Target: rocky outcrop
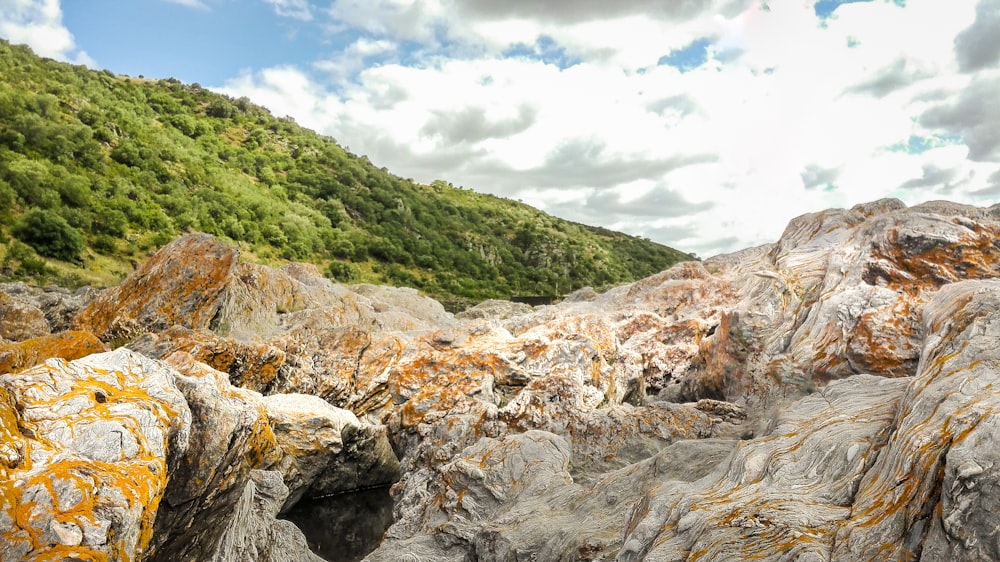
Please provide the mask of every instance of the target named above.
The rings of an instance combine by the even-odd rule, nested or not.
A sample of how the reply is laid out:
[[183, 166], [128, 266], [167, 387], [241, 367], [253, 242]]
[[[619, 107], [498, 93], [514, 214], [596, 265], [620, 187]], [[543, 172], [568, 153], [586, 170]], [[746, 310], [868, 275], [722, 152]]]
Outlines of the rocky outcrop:
[[[886, 427], [892, 422], [897, 400], [905, 390], [905, 381], [873, 381], [874, 377], [860, 377], [838, 384], [801, 402], [781, 419], [767, 436], [738, 444], [731, 441], [680, 442], [643, 461], [610, 473], [591, 486], [576, 485], [567, 472], [568, 446], [553, 434], [535, 432], [531, 439], [487, 439], [463, 451], [427, 488], [435, 496], [419, 503], [427, 508], [415, 520], [400, 518], [371, 560], [394, 560], [417, 545], [426, 559], [461, 560], [464, 553], [473, 553], [478, 560], [536, 559], [540, 560], [685, 559], [694, 554], [714, 560], [751, 559], [755, 555], [791, 556], [796, 559], [810, 551], [812, 541], [826, 540], [827, 553], [836, 528], [831, 521], [848, 517], [852, 491], [883, 440]], [[531, 490], [529, 494], [507, 494], [521, 485]], [[523, 473], [527, 465], [533, 469], [532, 480]], [[877, 397], [871, 393], [873, 383], [880, 387]], [[814, 448], [821, 445], [826, 455], [817, 455]], [[554, 445], [539, 448], [538, 442]]]
[[[683, 467], [706, 466], [671, 447], [647, 460], [609, 474], [592, 486], [582, 488], [568, 475], [569, 445], [550, 433], [529, 432], [514, 438], [485, 439], [462, 450], [422, 488], [432, 495], [416, 500], [403, 491], [399, 520], [370, 560], [393, 560], [412, 551], [427, 559], [460, 560], [472, 554], [478, 560], [540, 559], [698, 560], [898, 560], [917, 556], [932, 560], [988, 560], [1000, 556], [991, 537], [996, 525], [996, 439], [1000, 438], [992, 421], [1000, 395], [994, 392], [1000, 333], [1000, 281], [970, 281], [947, 286], [928, 303], [923, 329], [930, 335], [921, 351], [920, 367], [914, 377], [894, 378], [860, 375], [838, 381], [794, 404], [774, 420], [767, 434], [714, 456], [715, 469], [683, 477]], [[705, 452], [713, 442], [686, 443], [687, 450]], [[680, 471], [658, 468], [667, 457], [682, 467]]]
[[0, 293], [0, 318], [4, 319], [0, 327], [0, 338], [10, 340], [19, 341], [50, 334], [50, 328], [43, 313], [40, 309], [25, 302], [13, 299], [6, 293]]
[[103, 340], [129, 340], [144, 333], [160, 331], [176, 324], [193, 329], [208, 329], [218, 314], [223, 302], [226, 286], [237, 264], [238, 252], [235, 248], [221, 243], [209, 235], [190, 235], [178, 239], [158, 252], [118, 286], [104, 291], [77, 315], [72, 325], [75, 329], [91, 331]]
[[52, 286], [41, 288], [28, 286], [21, 282], [0, 284], [0, 340], [21, 341], [69, 330], [72, 319], [97, 293], [93, 288], [83, 288], [73, 292], [63, 288]]
[[276, 517], [285, 500], [288, 491], [279, 472], [254, 470], [231, 512], [222, 520], [223, 528], [217, 548], [209, 558], [194, 550], [190, 560], [221, 562], [248, 560], [264, 562], [324, 562], [321, 558], [310, 551], [304, 536], [294, 524]]
[[[412, 552], [426, 559], [653, 560], [813, 559], [817, 560], [928, 559], [989, 560], [998, 556], [986, 534], [995, 524], [990, 506], [996, 501], [991, 453], [992, 373], [1000, 312], [1000, 282], [974, 280], [1000, 274], [999, 211], [935, 203], [909, 209], [892, 200], [841, 211], [830, 211], [794, 220], [779, 243], [686, 265], [587, 301], [566, 303], [505, 321], [515, 339], [597, 315], [612, 331], [614, 368], [640, 367], [646, 395], [668, 400], [722, 399], [741, 403], [758, 427], [734, 424], [728, 435], [761, 436], [735, 445], [732, 454], [696, 481], [657, 468], [669, 450], [681, 465], [698, 465], [700, 456], [685, 460], [678, 451], [708, 451], [719, 441], [682, 441], [646, 450], [647, 460], [581, 479], [568, 470], [581, 455], [569, 424], [546, 431], [546, 440], [569, 437], [574, 444], [547, 448], [500, 433], [466, 441], [433, 470], [407, 472], [398, 486], [397, 522], [370, 560], [391, 560]], [[483, 450], [504, 450], [502, 456], [551, 467], [532, 495], [508, 500], [502, 493], [520, 473], [481, 456]], [[704, 436], [721, 434], [724, 401], [703, 406], [720, 420]], [[559, 399], [543, 409], [562, 421], [570, 417]], [[578, 337], [596, 332], [575, 328]]]
[[171, 467], [171, 479], [156, 518], [156, 530], [151, 548], [153, 560], [189, 560], [219, 558], [226, 554], [222, 548], [223, 530], [234, 524], [230, 518], [240, 505], [246, 514], [254, 513], [247, 504], [252, 504], [256, 487], [251, 481], [252, 471], [280, 460], [280, 453], [260, 395], [248, 390], [232, 387], [224, 374], [196, 361], [192, 356], [178, 351], [165, 361], [173, 368], [173, 380], [191, 412], [188, 453], [177, 458]]
[[231, 386], [225, 374], [209, 367], [185, 352], [174, 352], [165, 361], [176, 369], [175, 381], [193, 413], [188, 452], [169, 468], [172, 479], [165, 492], [163, 504], [156, 518], [156, 531], [150, 554], [153, 560], [208, 560], [225, 561], [250, 560], [293, 561], [313, 559], [302, 535], [292, 523], [275, 520], [279, 513], [303, 496], [337, 492], [394, 481], [399, 466], [386, 438], [384, 429], [360, 422], [349, 412], [340, 410], [315, 397], [300, 395], [279, 395], [264, 397], [253, 391]]
[[525, 303], [517, 303], [509, 301], [497, 300], [487, 300], [456, 314], [456, 318], [463, 320], [487, 319], [504, 320], [533, 312], [533, 307]]
[[[162, 250], [119, 287], [103, 293], [77, 316], [74, 325], [95, 332], [105, 343], [128, 343], [118, 354], [160, 373], [192, 417], [186, 428], [162, 429], [185, 445], [168, 440], [162, 464], [170, 478], [157, 484], [158, 503], [126, 525], [145, 530], [124, 547], [134, 556], [163, 560], [308, 559], [300, 533], [274, 517], [303, 499], [397, 481], [393, 486], [395, 522], [369, 560], [979, 560], [1000, 558], [994, 538], [999, 477], [994, 469], [997, 342], [1000, 341], [1000, 205], [986, 210], [940, 202], [908, 208], [893, 199], [795, 218], [776, 243], [694, 262], [603, 293], [581, 291], [556, 304], [533, 308], [491, 302], [452, 318], [440, 305], [411, 291], [362, 285], [347, 288], [324, 279], [313, 265], [290, 264], [277, 269], [239, 262], [236, 251], [207, 236], [184, 237]], [[10, 470], [28, 470], [19, 457], [37, 433], [22, 422], [34, 391], [0, 394], [1, 430], [12, 444], [0, 450]], [[39, 521], [19, 548], [59, 549], [59, 501], [28, 517]], [[110, 401], [104, 386], [81, 412]], [[16, 533], [37, 523], [7, 524]], [[40, 366], [0, 380], [16, 381]], [[31, 464], [30, 470], [47, 471], [45, 461]]]
[[350, 411], [334, 407], [319, 397], [301, 394], [276, 394], [264, 398], [265, 411], [274, 433], [276, 443], [283, 456], [277, 463], [269, 463], [268, 467], [279, 471], [289, 489], [288, 496], [283, 505], [283, 510], [288, 509], [304, 496], [317, 497], [392, 484], [399, 478], [399, 464], [388, 440], [385, 427], [363, 423]]
[[105, 345], [92, 334], [88, 332], [67, 331], [56, 334], [41, 336], [18, 342], [0, 343], [0, 373], [14, 373], [40, 364], [49, 359], [56, 358], [70, 360], [81, 358], [95, 353], [99, 353], [106, 350]]
[[369, 425], [315, 397], [284, 395], [265, 398], [256, 392], [231, 386], [226, 375], [178, 351], [161, 363], [123, 348], [109, 353], [98, 353], [70, 362], [56, 359], [20, 373], [0, 376], [0, 560], [85, 559], [114, 560], [256, 560], [283, 561], [322, 560], [310, 553], [305, 539], [293, 524], [276, 519], [291, 494], [324, 493], [392, 482], [399, 467], [382, 427]]
[[54, 360], [25, 372], [0, 376], [0, 391], [3, 395], [3, 461], [0, 465], [0, 560], [37, 560], [58, 558], [136, 560], [144, 558], [152, 536], [157, 510], [168, 483], [168, 463], [184, 454], [188, 446], [191, 414], [168, 369], [141, 356], [122, 351], [95, 355], [69, 362]]

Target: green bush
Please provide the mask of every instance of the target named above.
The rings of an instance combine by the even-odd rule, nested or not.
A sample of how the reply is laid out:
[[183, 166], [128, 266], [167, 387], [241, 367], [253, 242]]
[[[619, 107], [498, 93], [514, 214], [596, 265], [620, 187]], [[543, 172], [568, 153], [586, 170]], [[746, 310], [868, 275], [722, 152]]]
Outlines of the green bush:
[[357, 267], [351, 264], [340, 261], [332, 261], [327, 268], [327, 276], [340, 283], [347, 283], [355, 280], [359, 277], [359, 272]]
[[50, 210], [32, 209], [24, 214], [11, 230], [12, 234], [20, 240], [30, 246], [40, 255], [66, 261], [78, 262], [85, 247], [85, 242], [83, 236], [56, 212]]
[[16, 278], [34, 278], [42, 280], [55, 273], [54, 269], [50, 267], [27, 245], [14, 240], [9, 246], [0, 270], [4, 275]]

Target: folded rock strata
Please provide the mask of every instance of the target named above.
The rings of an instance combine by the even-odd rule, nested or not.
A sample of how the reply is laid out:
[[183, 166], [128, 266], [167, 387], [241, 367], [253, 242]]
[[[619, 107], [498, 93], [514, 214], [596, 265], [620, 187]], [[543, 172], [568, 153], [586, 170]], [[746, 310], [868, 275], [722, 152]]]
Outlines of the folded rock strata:
[[[115, 550], [158, 560], [309, 559], [297, 530], [273, 519], [299, 499], [394, 481], [395, 523], [369, 560], [785, 560], [975, 560], [1000, 558], [995, 538], [997, 485], [993, 419], [1000, 301], [1000, 206], [982, 209], [937, 201], [910, 208], [893, 199], [797, 217], [776, 243], [690, 263], [603, 293], [582, 290], [559, 303], [535, 308], [488, 302], [456, 318], [411, 290], [333, 284], [311, 266], [294, 263], [277, 269], [240, 262], [236, 250], [205, 235], [186, 236], [165, 247], [120, 286], [104, 292], [79, 311], [71, 325], [109, 345], [127, 344], [117, 354], [161, 371], [191, 415], [186, 447], [168, 445], [158, 506], [137, 515], [140, 538]], [[11, 470], [27, 470], [19, 459], [31, 442], [20, 413], [29, 399], [4, 387], [2, 430], [12, 445], [0, 451]], [[28, 517], [44, 527], [18, 548], [56, 548], [56, 540], [75, 541], [75, 532], [46, 522], [61, 518], [58, 501]], [[44, 335], [39, 315], [18, 304], [25, 313], [19, 335]]]

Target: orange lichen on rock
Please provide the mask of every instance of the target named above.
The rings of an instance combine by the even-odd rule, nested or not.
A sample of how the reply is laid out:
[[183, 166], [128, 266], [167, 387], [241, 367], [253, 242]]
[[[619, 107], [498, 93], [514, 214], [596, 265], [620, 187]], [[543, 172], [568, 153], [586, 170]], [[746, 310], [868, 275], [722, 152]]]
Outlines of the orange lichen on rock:
[[144, 333], [160, 331], [175, 324], [194, 329], [209, 329], [222, 304], [226, 288], [238, 260], [238, 249], [207, 235], [197, 234], [182, 237], [161, 249], [120, 285], [106, 290], [78, 314], [73, 323], [74, 329], [89, 330], [105, 341], [133, 338]]
[[0, 373], [14, 373], [42, 363], [47, 359], [54, 358], [69, 360], [77, 359], [95, 353], [105, 351], [105, 345], [90, 332], [76, 331], [69, 331], [56, 334], [48, 335], [12, 343], [0, 343]]
[[1000, 262], [1000, 247], [995, 243], [1000, 236], [1000, 230], [993, 226], [970, 220], [963, 217], [953, 217], [947, 221], [938, 219], [934, 229], [917, 229], [909, 225], [896, 226], [889, 231], [884, 243], [876, 245], [872, 251], [872, 263], [866, 274], [866, 281], [875, 284], [881, 280], [891, 287], [932, 288], [962, 280], [990, 278], [997, 276], [997, 267]]
[[127, 347], [153, 358], [164, 359], [177, 351], [189, 353], [197, 360], [219, 371], [227, 373], [232, 384], [259, 391], [267, 390], [276, 377], [278, 370], [285, 362], [285, 353], [275, 347], [260, 343], [245, 343], [221, 337], [207, 330], [193, 330], [179, 326], [174, 326], [164, 331], [154, 334], [147, 334], [131, 342]]
[[21, 458], [6, 464], [0, 488], [0, 559], [46, 559], [140, 560], [150, 540], [157, 509], [167, 484], [167, 455], [186, 449], [190, 413], [167, 368], [125, 350], [88, 356], [73, 362], [51, 362], [20, 373], [0, 376], [0, 391], [8, 398], [0, 429], [11, 438]]

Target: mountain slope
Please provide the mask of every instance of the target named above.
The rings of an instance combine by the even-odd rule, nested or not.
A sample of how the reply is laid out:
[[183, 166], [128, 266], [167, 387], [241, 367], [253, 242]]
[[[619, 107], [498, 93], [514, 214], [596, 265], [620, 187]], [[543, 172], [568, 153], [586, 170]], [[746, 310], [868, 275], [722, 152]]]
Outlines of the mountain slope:
[[235, 241], [251, 259], [267, 262], [289, 259], [314, 262], [340, 281], [367, 281], [413, 286], [440, 298], [478, 299], [516, 294], [557, 295], [586, 286], [602, 287], [641, 278], [692, 256], [647, 240], [560, 220], [516, 202], [455, 187], [440, 181], [426, 186], [400, 178], [286, 118], [277, 118], [245, 98], [234, 100], [173, 79], [155, 81], [118, 76], [36, 57], [28, 48], [0, 41], [0, 247], [3, 277], [45, 277], [60, 271], [64, 281], [111, 282], [148, 253], [184, 232], [201, 231]]

